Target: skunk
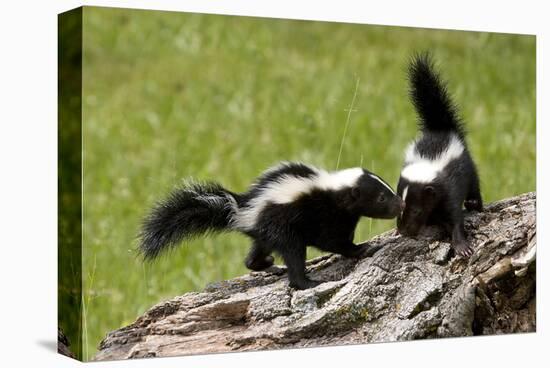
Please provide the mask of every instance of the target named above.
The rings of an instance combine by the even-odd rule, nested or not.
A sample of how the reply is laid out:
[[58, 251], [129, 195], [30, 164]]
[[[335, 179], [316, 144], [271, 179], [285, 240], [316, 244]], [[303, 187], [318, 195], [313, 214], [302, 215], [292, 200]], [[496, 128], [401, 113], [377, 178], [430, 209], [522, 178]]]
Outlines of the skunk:
[[456, 105], [452, 101], [444, 83], [435, 69], [430, 55], [426, 53], [414, 56], [408, 70], [410, 86], [410, 97], [419, 117], [420, 136], [409, 145], [405, 153], [405, 158], [397, 188], [398, 193], [405, 203], [405, 208], [397, 220], [398, 232], [404, 235], [416, 236], [424, 224], [434, 224], [442, 226], [452, 237], [452, 246], [455, 252], [463, 257], [468, 257], [474, 252], [466, 239], [463, 221], [463, 203], [467, 210], [482, 211], [483, 203], [480, 191], [480, 185], [476, 167], [467, 148], [463, 124], [458, 114]]
[[362, 168], [354, 168], [330, 172], [300, 163], [289, 162], [280, 164], [264, 172], [250, 187], [247, 192], [240, 194], [233, 193], [216, 183], [189, 183], [173, 191], [167, 198], [156, 205], [145, 219], [142, 226], [140, 249], [145, 259], [153, 259], [163, 251], [193, 237], [209, 233], [233, 230], [240, 231], [254, 240], [244, 264], [250, 269], [257, 271], [270, 267], [274, 260], [270, 253], [274, 251], [281, 255], [287, 267], [290, 286], [297, 289], [306, 289], [321, 283], [307, 278], [305, 274], [306, 247], [311, 246], [348, 257], [359, 258], [366, 250], [366, 245], [358, 246], [353, 243], [354, 231], [361, 216], [390, 219], [395, 217], [403, 210], [403, 203], [387, 183], [378, 176]]

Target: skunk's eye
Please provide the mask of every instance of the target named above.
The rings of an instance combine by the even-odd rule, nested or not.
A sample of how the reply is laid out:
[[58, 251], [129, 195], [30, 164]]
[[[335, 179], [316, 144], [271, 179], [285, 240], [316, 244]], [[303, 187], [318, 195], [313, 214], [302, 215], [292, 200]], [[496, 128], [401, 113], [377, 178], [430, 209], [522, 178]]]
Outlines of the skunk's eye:
[[386, 198], [382, 192], [379, 196], [377, 201], [379, 202], [377, 203], [382, 203], [386, 201]]
[[411, 212], [412, 212], [413, 216], [414, 214], [415, 216], [420, 214], [421, 213], [421, 209], [419, 208], [413, 208]]

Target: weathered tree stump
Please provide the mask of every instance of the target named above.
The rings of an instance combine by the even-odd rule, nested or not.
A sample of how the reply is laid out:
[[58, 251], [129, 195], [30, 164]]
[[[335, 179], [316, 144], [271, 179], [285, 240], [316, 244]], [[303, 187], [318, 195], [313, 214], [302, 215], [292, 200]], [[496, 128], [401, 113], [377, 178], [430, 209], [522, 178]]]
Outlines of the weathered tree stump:
[[203, 292], [188, 293], [156, 305], [130, 325], [112, 332], [101, 342], [96, 360], [183, 355], [202, 353], [272, 349], [292, 347], [355, 344], [396, 341], [440, 337], [480, 335], [536, 331], [535, 293], [536, 217], [536, 193], [528, 193], [488, 205], [483, 213], [467, 213], [466, 230], [475, 252], [469, 260], [453, 256], [448, 239], [438, 238], [434, 229], [418, 239], [402, 237], [391, 231], [369, 240], [373, 254], [358, 261], [335, 255], [322, 256], [308, 262], [309, 277], [327, 281], [312, 289], [300, 291], [289, 288], [284, 267], [275, 267], [265, 272], [256, 272], [208, 286]]

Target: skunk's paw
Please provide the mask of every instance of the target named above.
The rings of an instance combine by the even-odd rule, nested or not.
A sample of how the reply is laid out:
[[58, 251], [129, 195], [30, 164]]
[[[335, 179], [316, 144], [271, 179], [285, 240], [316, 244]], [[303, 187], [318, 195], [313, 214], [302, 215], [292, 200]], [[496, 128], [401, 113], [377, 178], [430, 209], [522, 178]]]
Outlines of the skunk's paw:
[[247, 259], [245, 263], [246, 267], [254, 271], [261, 271], [266, 269], [270, 267], [274, 264], [274, 260], [273, 256], [269, 255], [271, 256], [266, 256], [265, 258], [259, 259]]
[[303, 280], [290, 281], [289, 286], [292, 288], [299, 290], [303, 290], [315, 287], [320, 284], [322, 283], [322, 281], [314, 280], [308, 279], [310, 278], [306, 278]]
[[452, 244], [453, 250], [454, 248], [455, 253], [463, 258], [469, 258], [473, 253], [473, 249], [467, 241], [463, 241], [461, 242], [457, 242]]
[[479, 200], [475, 199], [469, 199], [468, 201], [467, 199], [464, 203], [465, 208], [469, 211], [475, 211], [480, 212], [483, 210], [483, 206], [481, 202]]

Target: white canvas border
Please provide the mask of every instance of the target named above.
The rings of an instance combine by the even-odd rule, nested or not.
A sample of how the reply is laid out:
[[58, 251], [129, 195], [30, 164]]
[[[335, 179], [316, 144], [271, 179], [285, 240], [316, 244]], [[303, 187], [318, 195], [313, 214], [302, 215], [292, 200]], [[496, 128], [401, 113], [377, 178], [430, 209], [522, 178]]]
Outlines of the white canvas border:
[[[0, 360], [3, 366], [41, 366], [65, 367], [80, 364], [55, 354], [57, 275], [57, 213], [56, 209], [57, 173], [57, 76], [57, 13], [85, 4], [109, 6], [318, 20], [531, 34], [537, 34], [537, 123], [538, 253], [538, 285], [549, 285], [546, 256], [548, 193], [548, 147], [543, 144], [548, 136], [549, 112], [543, 101], [550, 101], [549, 54], [550, 46], [544, 1], [401, 1], [367, 2], [342, 0], [328, 2], [314, 1], [167, 1], [76, 1], [54, 0], [36, 2], [2, 2], [1, 7], [0, 35], [2, 43], [1, 73], [2, 109], [0, 128], [0, 156], [2, 169], [0, 207], [3, 255], [0, 259], [1, 287], [0, 311], [3, 317]], [[338, 347], [211, 355], [131, 361], [94, 363], [94, 366], [141, 367], [163, 367], [184, 365], [190, 367], [223, 367], [348, 366], [492, 366], [542, 366], [548, 339], [548, 287], [539, 287], [537, 293], [538, 312], [536, 334], [450, 339]]]

